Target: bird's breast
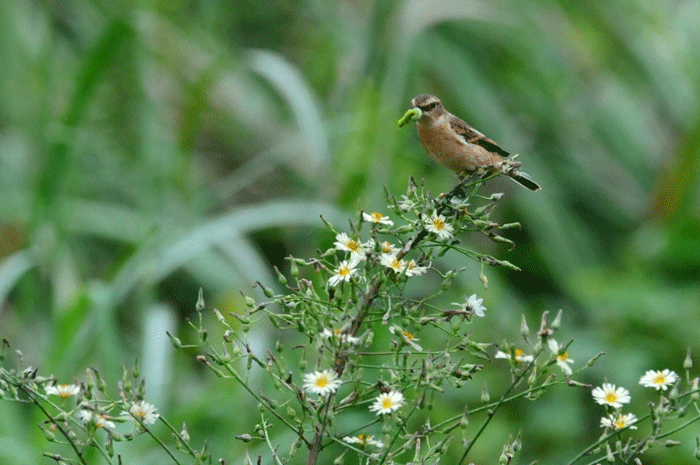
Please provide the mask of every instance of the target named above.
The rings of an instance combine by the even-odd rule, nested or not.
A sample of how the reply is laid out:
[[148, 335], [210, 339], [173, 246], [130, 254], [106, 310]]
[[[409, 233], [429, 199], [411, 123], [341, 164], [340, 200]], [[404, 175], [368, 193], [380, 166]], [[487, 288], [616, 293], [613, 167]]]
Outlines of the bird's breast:
[[423, 124], [419, 122], [417, 126], [419, 137], [427, 153], [436, 161], [446, 167], [458, 173], [465, 170], [472, 171], [481, 168], [492, 166], [500, 158], [478, 145], [469, 143], [453, 131], [448, 124], [441, 125], [437, 124]]

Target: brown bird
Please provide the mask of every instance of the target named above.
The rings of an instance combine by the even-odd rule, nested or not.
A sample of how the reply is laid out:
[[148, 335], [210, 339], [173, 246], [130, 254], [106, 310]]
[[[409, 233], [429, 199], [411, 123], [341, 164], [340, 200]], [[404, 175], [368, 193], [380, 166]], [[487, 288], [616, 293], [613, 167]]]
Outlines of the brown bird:
[[541, 187], [526, 174], [515, 169], [519, 164], [510, 166], [504, 157], [508, 157], [509, 153], [505, 151], [496, 143], [459, 118], [447, 111], [437, 97], [427, 94], [422, 94], [415, 97], [411, 102], [413, 108], [421, 109], [421, 116], [417, 123], [417, 128], [420, 139], [427, 153], [437, 162], [461, 175], [465, 172], [469, 174], [480, 173], [486, 171], [500, 171], [523, 186], [533, 191], [538, 191]]

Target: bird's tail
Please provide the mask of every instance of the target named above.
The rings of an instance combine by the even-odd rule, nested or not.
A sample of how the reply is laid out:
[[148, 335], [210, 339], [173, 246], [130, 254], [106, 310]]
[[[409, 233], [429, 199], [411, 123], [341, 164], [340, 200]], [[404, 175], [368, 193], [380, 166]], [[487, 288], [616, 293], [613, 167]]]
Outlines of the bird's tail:
[[507, 173], [509, 177], [518, 183], [527, 188], [533, 191], [541, 190], [541, 186], [531, 179], [526, 173], [519, 171], [512, 171], [514, 172]]

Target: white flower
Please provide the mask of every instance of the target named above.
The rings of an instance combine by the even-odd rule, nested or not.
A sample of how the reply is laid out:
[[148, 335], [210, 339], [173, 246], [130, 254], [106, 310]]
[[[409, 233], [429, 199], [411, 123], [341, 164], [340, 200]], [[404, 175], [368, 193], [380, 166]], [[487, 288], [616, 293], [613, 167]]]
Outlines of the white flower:
[[615, 415], [611, 415], [608, 417], [603, 417], [601, 420], [601, 427], [610, 427], [614, 430], [619, 430], [626, 427], [629, 427], [629, 429], [637, 429], [637, 426], [630, 426], [638, 420], [635, 415], [630, 413], [625, 415], [621, 414]]
[[398, 201], [397, 204], [400, 210], [405, 212], [409, 211], [415, 207], [416, 206], [416, 202], [415, 202], [405, 195], [401, 195], [402, 199], [402, 200]]
[[375, 224], [380, 224], [389, 226], [393, 226], [394, 222], [390, 220], [388, 216], [384, 216], [380, 213], [376, 212], [369, 214], [363, 212], [362, 215], [364, 221], [371, 222]]
[[322, 396], [335, 392], [340, 387], [341, 383], [336, 374], [333, 370], [325, 370], [322, 372], [316, 371], [313, 373], [304, 374], [304, 389], [313, 394], [318, 394]]
[[156, 409], [153, 405], [144, 401], [140, 401], [133, 404], [128, 412], [124, 411], [120, 414], [132, 421], [138, 420], [145, 425], [155, 423], [159, 417], [159, 414], [155, 413]]
[[621, 408], [623, 404], [631, 402], [631, 397], [629, 391], [622, 387], [615, 388], [615, 384], [603, 383], [602, 387], [597, 387], [592, 390], [592, 396], [597, 403], [601, 405], [609, 405], [615, 408]]
[[93, 421], [97, 429], [98, 428], [113, 429], [117, 426], [113, 422], [108, 420], [105, 415], [100, 413], [96, 413], [88, 409], [81, 409], [78, 413], [79, 418], [81, 422], [86, 423]]
[[675, 372], [665, 369], [662, 371], [649, 370], [640, 379], [639, 383], [646, 387], [652, 387], [658, 390], [660, 389], [665, 391], [667, 388], [678, 380], [678, 376]]
[[413, 259], [406, 264], [406, 276], [410, 276], [408, 277], [425, 274], [428, 268], [429, 267], [420, 266], [419, 267]]
[[388, 253], [383, 253], [380, 257], [380, 264], [393, 270], [394, 272], [399, 274], [405, 272], [406, 276], [410, 277], [424, 274], [427, 270], [427, 267], [419, 266], [416, 263], [414, 259], [407, 262], [403, 260], [399, 260], [394, 254]]
[[321, 337], [325, 339], [336, 338], [338, 339], [340, 343], [347, 342], [352, 345], [358, 345], [361, 341], [361, 339], [357, 337], [351, 336], [348, 334], [343, 333], [341, 329], [335, 329], [331, 330], [326, 327], [320, 334]]
[[63, 399], [73, 396], [77, 395], [80, 391], [80, 386], [73, 384], [68, 385], [66, 384], [62, 384], [58, 385], [50, 384], [45, 387], [45, 390], [48, 395], [56, 395]]
[[342, 250], [350, 252], [350, 256], [351, 262], [358, 262], [366, 259], [366, 252], [374, 246], [373, 239], [363, 244], [363, 243], [350, 238], [346, 233], [341, 233], [336, 236], [336, 241], [334, 244], [338, 250]]
[[357, 274], [357, 270], [355, 268], [356, 264], [352, 262], [348, 263], [348, 261], [342, 261], [334, 272], [334, 275], [330, 277], [328, 281], [329, 285], [333, 287], [343, 281], [348, 282], [352, 277], [352, 276]]
[[385, 241], [380, 244], [382, 254], [387, 254], [394, 255], [399, 252], [399, 249], [388, 241]]
[[453, 234], [454, 229], [452, 225], [446, 222], [446, 218], [442, 215], [438, 215], [435, 211], [432, 216], [428, 219], [426, 228], [428, 231], [436, 234], [438, 239], [443, 240], [449, 239]]
[[474, 314], [480, 317], [485, 317], [484, 311], [487, 309], [482, 305], [483, 299], [479, 299], [475, 293], [467, 299], [466, 303], [452, 303], [452, 305], [456, 305], [460, 307], [460, 311], [469, 313], [469, 315]]
[[380, 264], [393, 270], [394, 272], [399, 273], [403, 272], [406, 265], [405, 261], [398, 259], [395, 255], [391, 254], [382, 254], [380, 257]]
[[90, 410], [86, 409], [82, 409], [78, 411], [78, 416], [81, 422], [86, 423], [92, 419], [93, 412]]
[[510, 352], [508, 353], [498, 350], [495, 355], [495, 358], [504, 359], [510, 359], [514, 358], [515, 363], [522, 362], [530, 362], [534, 360], [533, 355], [526, 355], [522, 350], [518, 349], [513, 349], [514, 357], [512, 357]]
[[405, 403], [402, 393], [396, 391], [392, 391], [388, 393], [383, 393], [375, 399], [374, 403], [369, 407], [370, 411], [376, 411], [377, 415], [387, 414], [397, 410]]
[[389, 328], [389, 331], [393, 334], [398, 335], [409, 345], [418, 351], [423, 351], [422, 347], [415, 342], [419, 340], [415, 336], [406, 330], [402, 330], [399, 326], [394, 325]]
[[572, 375], [572, 369], [568, 364], [574, 363], [574, 360], [570, 359], [567, 351], [560, 353], [563, 348], [553, 339], [549, 339], [548, 342], [549, 349], [556, 355], [556, 363], [566, 376]]
[[474, 314], [480, 317], [484, 317], [484, 311], [487, 309], [482, 305], [483, 299], [479, 299], [475, 293], [468, 298], [467, 303], [467, 307], [471, 309]]
[[360, 436], [352, 436], [354, 437], [345, 436], [342, 440], [348, 443], [355, 443], [360, 445], [360, 447], [365, 448], [368, 446], [375, 446], [379, 448], [383, 448], [383, 442], [374, 440], [373, 441], [372, 436], [368, 436], [363, 434], [358, 435]]

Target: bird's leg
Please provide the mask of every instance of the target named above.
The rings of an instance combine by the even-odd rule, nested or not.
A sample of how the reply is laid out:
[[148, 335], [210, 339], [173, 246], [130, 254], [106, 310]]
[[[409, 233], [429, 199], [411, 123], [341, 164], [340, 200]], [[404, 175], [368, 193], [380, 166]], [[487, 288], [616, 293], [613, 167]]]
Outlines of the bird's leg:
[[486, 169], [484, 168], [479, 168], [475, 170], [466, 170], [466, 169], [461, 172], [457, 174], [457, 176], [460, 181], [461, 182], [465, 180], [465, 179], [472, 178], [476, 179], [480, 177], [485, 173], [486, 173]]
[[518, 168], [521, 166], [521, 162], [517, 161], [516, 162], [517, 154], [503, 160], [500, 164], [499, 168], [501, 172], [507, 175], [512, 175], [516, 173]]

